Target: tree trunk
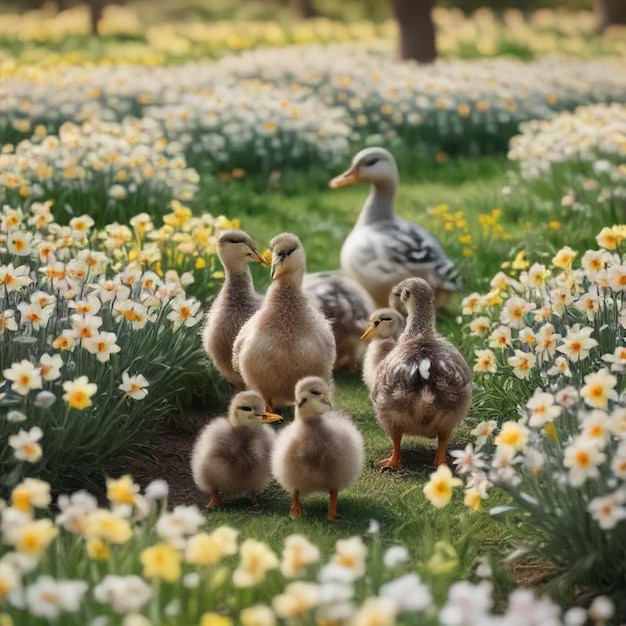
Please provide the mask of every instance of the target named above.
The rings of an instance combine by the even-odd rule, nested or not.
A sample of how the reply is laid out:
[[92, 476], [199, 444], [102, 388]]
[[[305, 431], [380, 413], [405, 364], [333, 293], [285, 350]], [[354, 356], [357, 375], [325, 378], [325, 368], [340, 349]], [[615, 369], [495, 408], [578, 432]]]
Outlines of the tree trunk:
[[626, 2], [623, 0], [594, 0], [593, 4], [593, 8], [596, 21], [596, 28], [599, 33], [603, 33], [610, 26], [614, 24], [622, 24], [626, 23]]
[[99, 35], [98, 25], [101, 18], [102, 18], [105, 0], [89, 0], [88, 3], [90, 15], [90, 34], [95, 36]]
[[295, 20], [299, 20], [308, 19], [316, 16], [317, 12], [313, 4], [313, 0], [290, 0], [290, 5], [292, 16]]
[[404, 60], [415, 60], [421, 63], [432, 63], [437, 57], [436, 47], [435, 27], [432, 15], [435, 0], [392, 0], [393, 10], [399, 27], [399, 55]]

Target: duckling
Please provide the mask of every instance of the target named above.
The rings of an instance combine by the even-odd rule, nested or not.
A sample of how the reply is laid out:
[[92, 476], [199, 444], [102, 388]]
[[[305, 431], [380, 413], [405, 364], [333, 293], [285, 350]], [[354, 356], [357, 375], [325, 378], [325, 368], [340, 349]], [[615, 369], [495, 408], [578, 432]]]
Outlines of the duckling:
[[365, 353], [362, 369], [362, 380], [371, 392], [373, 386], [376, 369], [380, 363], [395, 346], [398, 338], [404, 328], [405, 318], [394, 308], [387, 307], [376, 309], [369, 318], [369, 325], [360, 339], [371, 339]]
[[305, 274], [303, 281], [303, 290], [310, 296], [317, 307], [331, 323], [335, 338], [337, 355], [334, 367], [338, 369], [346, 369], [351, 373], [356, 373], [358, 366], [363, 354], [363, 349], [359, 338], [366, 327], [370, 313], [376, 307], [370, 295], [358, 282], [338, 271], [324, 271]]
[[426, 279], [436, 291], [438, 305], [445, 305], [450, 293], [457, 290], [454, 275], [454, 265], [446, 255], [438, 239], [419, 225], [396, 216], [394, 212], [394, 199], [399, 182], [399, 174], [395, 160], [390, 152], [380, 147], [371, 147], [363, 150], [355, 155], [349, 170], [329, 181], [330, 188], [337, 188], [360, 182], [371, 183], [371, 190], [354, 227], [342, 245], [341, 254], [341, 268], [347, 274], [353, 277], [368, 290], [379, 308], [387, 306], [390, 291], [395, 284], [408, 277], [417, 276]]
[[398, 339], [397, 344], [380, 363], [376, 371], [371, 397], [378, 421], [393, 442], [393, 451], [390, 457], [380, 462], [379, 466], [397, 469], [401, 461], [401, 441], [403, 434], [438, 438], [438, 449], [435, 460], [436, 466], [445, 463], [447, 443], [456, 425], [465, 417], [471, 401], [472, 379], [471, 369], [455, 346], [437, 331], [435, 321], [436, 312], [434, 291], [424, 279], [414, 278], [406, 280], [401, 297], [408, 314], [405, 329]]
[[271, 274], [272, 281], [260, 309], [244, 324], [235, 340], [233, 351], [233, 368], [240, 373], [247, 386], [260, 392], [266, 401], [268, 408], [293, 404], [296, 383], [305, 376], [317, 375], [330, 382], [336, 355], [335, 342], [331, 325], [302, 290], [302, 282], [306, 265], [305, 251], [298, 237], [291, 233], [282, 233], [273, 238], [270, 243], [272, 254]]
[[219, 235], [217, 243], [217, 255], [225, 271], [225, 278], [222, 286], [205, 317], [202, 333], [202, 341], [206, 352], [220, 373], [236, 392], [246, 389], [245, 384], [240, 374], [232, 368], [232, 353], [234, 340], [243, 325], [261, 305], [263, 297], [254, 290], [249, 264], [253, 260], [269, 267], [269, 262], [258, 253], [250, 236], [241, 230], [229, 229]]
[[197, 487], [210, 493], [209, 508], [223, 504], [219, 493], [232, 494], [251, 492], [253, 505], [256, 505], [256, 494], [264, 490], [271, 480], [271, 454], [275, 439], [275, 432], [268, 424], [282, 418], [278, 415], [264, 412], [264, 401], [261, 395], [254, 391], [243, 391], [234, 396], [229, 407], [228, 417], [215, 418], [202, 429], [192, 448], [191, 463], [192, 474]]
[[279, 432], [272, 457], [272, 474], [279, 484], [293, 496], [289, 517], [296, 519], [305, 513], [299, 497], [315, 491], [328, 492], [330, 497], [327, 515], [327, 521], [335, 521], [338, 492], [354, 484], [360, 476], [364, 460], [364, 447], [362, 435], [347, 415], [332, 409], [330, 387], [321, 377], [309, 376], [299, 381], [295, 388], [296, 404], [295, 420]]

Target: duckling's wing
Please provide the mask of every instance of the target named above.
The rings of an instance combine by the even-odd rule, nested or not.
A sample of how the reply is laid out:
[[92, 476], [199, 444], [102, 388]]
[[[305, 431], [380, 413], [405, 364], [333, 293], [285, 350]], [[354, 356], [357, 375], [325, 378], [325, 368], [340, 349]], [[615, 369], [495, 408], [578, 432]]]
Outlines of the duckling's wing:
[[381, 363], [377, 371], [372, 392], [372, 400], [381, 407], [390, 408], [406, 409], [407, 402], [424, 400], [450, 410], [457, 408], [460, 396], [465, 395], [471, 384], [471, 370], [461, 355], [444, 339], [430, 341], [410, 342], [397, 346]]
[[398, 282], [408, 277], [417, 275], [425, 277], [435, 287], [452, 291], [457, 289], [454, 264], [446, 255], [438, 239], [422, 227], [412, 222], [399, 218], [376, 223], [360, 229], [361, 245], [361, 253], [358, 262], [370, 272], [382, 275], [388, 282], [392, 277]]

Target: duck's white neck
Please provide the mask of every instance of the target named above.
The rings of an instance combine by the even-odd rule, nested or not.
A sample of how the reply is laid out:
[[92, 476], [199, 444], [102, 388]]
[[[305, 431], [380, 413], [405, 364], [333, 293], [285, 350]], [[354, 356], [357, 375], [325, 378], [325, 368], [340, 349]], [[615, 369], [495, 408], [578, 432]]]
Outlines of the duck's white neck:
[[379, 181], [372, 183], [370, 192], [365, 202], [356, 224], [363, 225], [385, 220], [390, 219], [394, 216], [393, 204], [397, 186], [397, 181], [391, 179], [383, 181]]
[[302, 283], [305, 272], [305, 268], [302, 268], [281, 274], [277, 279], [273, 281], [268, 290], [268, 295], [270, 292], [274, 293], [281, 290], [302, 291]]

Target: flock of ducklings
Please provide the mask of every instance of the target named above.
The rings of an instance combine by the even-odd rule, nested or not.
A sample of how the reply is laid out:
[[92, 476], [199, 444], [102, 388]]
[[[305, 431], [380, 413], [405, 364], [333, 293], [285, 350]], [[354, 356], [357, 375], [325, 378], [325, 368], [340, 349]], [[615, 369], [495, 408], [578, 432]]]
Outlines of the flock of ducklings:
[[[196, 486], [210, 494], [209, 507], [221, 505], [221, 494], [251, 493], [253, 500], [274, 479], [293, 497], [289, 515], [294, 519], [304, 513], [300, 497], [317, 491], [329, 493], [328, 520], [335, 520], [338, 492], [358, 480], [364, 461], [363, 437], [349, 416], [332, 408], [333, 370], [342, 367], [356, 373], [359, 364], [378, 423], [393, 442], [392, 454], [378, 465], [397, 470], [401, 464], [401, 440], [404, 434], [438, 438], [436, 465], [446, 462], [446, 449], [450, 434], [467, 413], [471, 397], [471, 370], [458, 350], [435, 329], [436, 309], [456, 289], [453, 265], [434, 236], [419, 226], [394, 215], [393, 201], [400, 177], [392, 154], [381, 148], [368, 148], [356, 154], [348, 171], [329, 182], [333, 188], [365, 180], [372, 188], [355, 226], [341, 248], [341, 270], [306, 274], [306, 254], [298, 236], [282, 232], [270, 241], [272, 281], [265, 295], [256, 293], [249, 268], [250, 261], [271, 265], [257, 250], [251, 237], [241, 230], [227, 230], [218, 237], [218, 256], [225, 270], [225, 281], [207, 314], [203, 328], [203, 344], [210, 359], [235, 392], [227, 417], [214, 418], [201, 430], [192, 450], [191, 467]], [[274, 407], [295, 405], [294, 420], [277, 432], [268, 424], [281, 419]], [[363, 341], [370, 340], [361, 359]]]

